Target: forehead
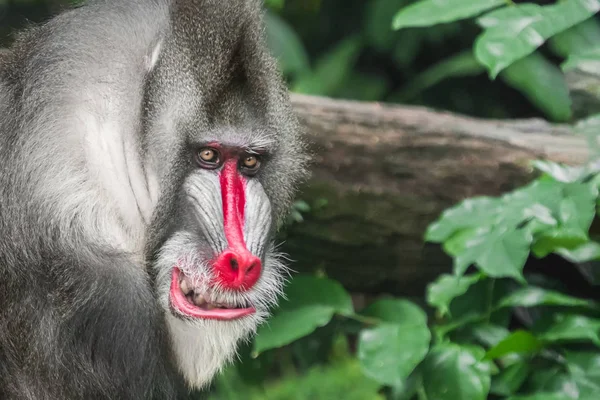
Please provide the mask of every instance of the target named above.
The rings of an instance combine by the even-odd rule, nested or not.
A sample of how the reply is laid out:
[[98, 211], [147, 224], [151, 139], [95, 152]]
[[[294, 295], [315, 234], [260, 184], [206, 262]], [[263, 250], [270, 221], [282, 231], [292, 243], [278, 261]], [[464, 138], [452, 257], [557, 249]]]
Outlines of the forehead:
[[277, 147], [277, 140], [276, 135], [272, 134], [268, 130], [250, 126], [228, 126], [196, 132], [192, 133], [188, 139], [189, 142], [198, 147], [205, 145], [220, 145], [242, 149], [250, 152], [269, 153], [274, 152]]

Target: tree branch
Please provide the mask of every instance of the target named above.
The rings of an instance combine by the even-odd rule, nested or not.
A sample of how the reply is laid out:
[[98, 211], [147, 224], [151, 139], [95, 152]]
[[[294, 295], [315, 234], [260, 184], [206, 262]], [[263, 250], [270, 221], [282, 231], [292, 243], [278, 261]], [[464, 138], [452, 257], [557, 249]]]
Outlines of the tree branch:
[[499, 195], [532, 179], [531, 160], [541, 158], [570, 163], [583, 163], [590, 157], [585, 138], [573, 134], [568, 126], [551, 124], [542, 120], [520, 120], [506, 121], [477, 119], [423, 108], [337, 100], [303, 95], [291, 95], [294, 107], [312, 142], [314, 155], [313, 176], [300, 196], [311, 205], [324, 198], [328, 205], [308, 215], [305, 221], [291, 228], [284, 247], [296, 261], [294, 268], [303, 272], [321, 268], [352, 290], [422, 295], [425, 284], [448, 268], [447, 259], [436, 251], [423, 251], [423, 235], [427, 226], [446, 208], [466, 198], [481, 195]]

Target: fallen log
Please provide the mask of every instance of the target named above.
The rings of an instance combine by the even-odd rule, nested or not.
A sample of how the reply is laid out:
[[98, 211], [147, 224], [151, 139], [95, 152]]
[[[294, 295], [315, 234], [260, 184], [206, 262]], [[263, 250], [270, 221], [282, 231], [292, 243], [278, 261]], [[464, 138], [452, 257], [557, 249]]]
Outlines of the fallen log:
[[538, 119], [505, 121], [477, 119], [423, 108], [337, 100], [303, 95], [292, 95], [293, 104], [312, 144], [314, 159], [312, 179], [303, 187], [300, 197], [310, 205], [326, 201], [327, 205], [311, 211], [302, 223], [294, 224], [287, 232], [283, 248], [295, 262], [294, 269], [305, 272], [319, 270], [340, 281], [350, 290], [365, 293], [390, 293], [408, 295], [422, 295], [426, 284], [449, 268], [448, 259], [435, 247], [424, 249], [423, 235], [427, 226], [446, 208], [468, 197], [480, 195], [498, 195], [525, 183], [532, 178], [531, 160], [541, 158], [573, 164], [584, 162], [590, 157], [585, 138], [575, 135], [567, 125], [552, 124]]

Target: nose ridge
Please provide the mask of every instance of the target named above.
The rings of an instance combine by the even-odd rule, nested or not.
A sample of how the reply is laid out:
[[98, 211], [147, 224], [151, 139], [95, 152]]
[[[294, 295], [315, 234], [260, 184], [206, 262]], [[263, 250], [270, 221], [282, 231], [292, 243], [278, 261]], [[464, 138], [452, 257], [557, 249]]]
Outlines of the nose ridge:
[[214, 262], [214, 267], [217, 277], [217, 281], [225, 288], [237, 290], [247, 290], [253, 287], [259, 279], [262, 267], [261, 260], [246, 249], [228, 249], [221, 253]]

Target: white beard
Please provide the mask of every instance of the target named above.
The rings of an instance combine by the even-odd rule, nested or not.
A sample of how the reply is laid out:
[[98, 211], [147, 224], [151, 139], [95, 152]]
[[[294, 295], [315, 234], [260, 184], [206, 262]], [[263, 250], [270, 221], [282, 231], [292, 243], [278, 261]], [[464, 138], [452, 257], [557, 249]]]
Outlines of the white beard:
[[161, 250], [156, 266], [158, 272], [157, 281], [161, 283], [158, 289], [160, 303], [164, 310], [172, 348], [175, 356], [178, 369], [190, 387], [200, 389], [207, 386], [215, 375], [235, 358], [238, 343], [243, 340], [251, 339], [257, 328], [269, 315], [269, 310], [277, 304], [278, 295], [282, 295], [283, 282], [287, 271], [278, 254], [271, 251], [267, 252], [261, 278], [249, 292], [237, 293], [218, 291], [221, 297], [232, 303], [242, 298], [255, 307], [256, 312], [240, 319], [226, 321], [206, 319], [178, 318], [171, 313], [169, 291], [171, 271], [174, 265], [178, 265], [178, 261], [185, 260], [180, 264], [188, 276], [196, 277], [198, 282], [210, 272], [207, 267], [185, 269], [185, 265], [194, 266], [202, 266], [202, 260], [196, 260], [197, 253], [193, 244], [197, 240], [192, 236], [181, 231], [168, 241]]
[[228, 321], [206, 320], [195, 322], [178, 318], [167, 312], [166, 318], [171, 340], [172, 348], [176, 357], [178, 368], [190, 387], [197, 389], [204, 388], [221, 369], [234, 359], [238, 343], [242, 340], [248, 339], [255, 331], [259, 318], [252, 317], [237, 321]]

